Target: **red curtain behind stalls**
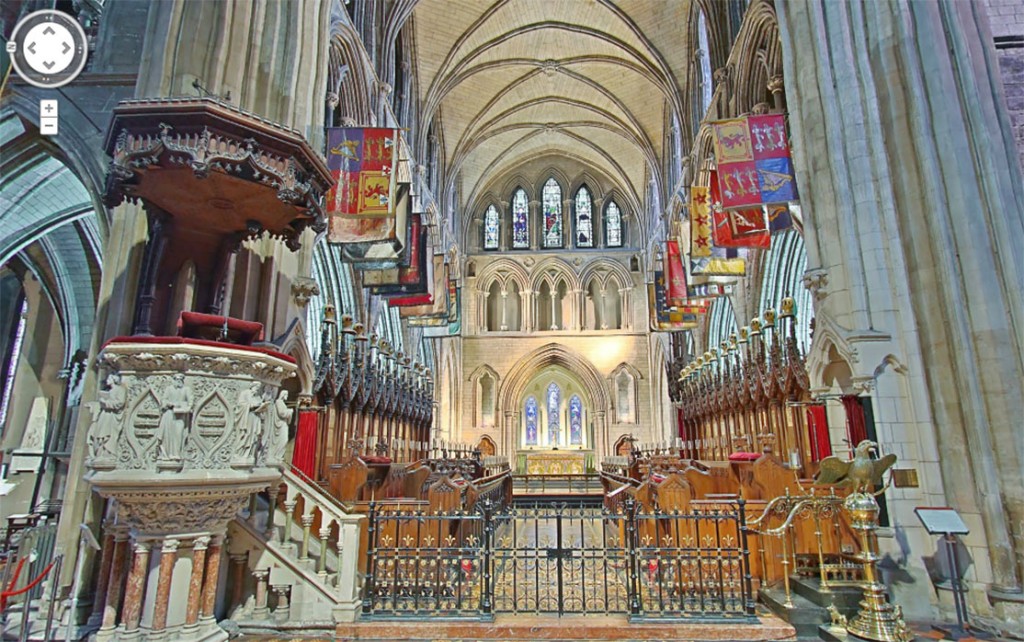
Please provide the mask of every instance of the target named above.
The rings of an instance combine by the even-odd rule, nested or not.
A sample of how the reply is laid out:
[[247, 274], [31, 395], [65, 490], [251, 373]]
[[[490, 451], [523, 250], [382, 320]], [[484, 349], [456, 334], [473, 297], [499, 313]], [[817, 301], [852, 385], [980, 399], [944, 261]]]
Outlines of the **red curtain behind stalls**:
[[826, 409], [825, 405], [812, 405], [807, 408], [807, 423], [808, 433], [811, 449], [812, 461], [818, 462], [832, 454]]
[[317, 426], [318, 412], [314, 410], [300, 410], [293, 452], [292, 466], [311, 479], [315, 479], [315, 457], [317, 441]]
[[855, 448], [862, 441], [868, 439], [864, 409], [860, 397], [855, 395], [846, 395], [841, 398], [846, 414], [847, 420], [847, 431], [850, 442], [851, 449]]

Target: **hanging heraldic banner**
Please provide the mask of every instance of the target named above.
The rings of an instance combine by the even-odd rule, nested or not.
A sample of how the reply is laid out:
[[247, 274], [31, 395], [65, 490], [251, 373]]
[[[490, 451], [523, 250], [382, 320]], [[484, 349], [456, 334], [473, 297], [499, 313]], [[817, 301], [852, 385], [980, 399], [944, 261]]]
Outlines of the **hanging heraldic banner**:
[[662, 270], [656, 270], [654, 276], [654, 283], [648, 283], [648, 300], [650, 308], [650, 327], [652, 331], [674, 331], [691, 330], [698, 327], [701, 310], [688, 307], [674, 307], [669, 305], [667, 295], [666, 282]]
[[776, 114], [727, 120], [713, 123], [714, 144], [722, 206], [726, 210], [764, 204], [787, 202], [798, 199], [784, 119], [781, 114]]
[[701, 257], [709, 257], [711, 253], [711, 233], [712, 229], [710, 192], [708, 186], [691, 186], [691, 200], [689, 209], [691, 234], [690, 241], [690, 256], [694, 258]]
[[667, 278], [667, 290], [666, 294], [669, 305], [673, 306], [680, 305], [687, 297], [687, 291], [686, 274], [682, 264], [678, 243], [674, 240], [666, 241], [665, 270]]
[[327, 166], [337, 182], [326, 198], [326, 209], [329, 219], [328, 241], [344, 245], [343, 258], [354, 263], [365, 263], [364, 267], [381, 268], [393, 267], [397, 264], [405, 235], [405, 218], [408, 205], [400, 206], [398, 172], [400, 143], [399, 130], [391, 128], [327, 128]]
[[723, 209], [722, 199], [716, 174], [713, 169], [710, 176], [711, 183], [710, 196], [713, 224], [712, 234], [714, 245], [721, 248], [734, 248], [743, 247], [768, 249], [770, 245], [770, 233], [762, 206], [732, 210]]

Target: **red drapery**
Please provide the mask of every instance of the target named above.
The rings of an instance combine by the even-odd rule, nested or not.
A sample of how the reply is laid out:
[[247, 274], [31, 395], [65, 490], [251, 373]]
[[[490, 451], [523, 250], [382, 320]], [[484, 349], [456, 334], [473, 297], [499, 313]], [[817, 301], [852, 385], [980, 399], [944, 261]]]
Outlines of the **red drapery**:
[[818, 462], [832, 454], [830, 440], [829, 429], [827, 419], [826, 409], [824, 405], [812, 405], [807, 408], [807, 424], [813, 462]]
[[841, 398], [846, 413], [847, 421], [847, 432], [849, 437], [851, 449], [855, 448], [862, 441], [868, 439], [864, 410], [860, 397], [853, 395], [846, 395]]
[[292, 463], [294, 467], [311, 479], [315, 479], [315, 456], [317, 440], [317, 426], [318, 412], [309, 410], [300, 410], [293, 452], [293, 459]]

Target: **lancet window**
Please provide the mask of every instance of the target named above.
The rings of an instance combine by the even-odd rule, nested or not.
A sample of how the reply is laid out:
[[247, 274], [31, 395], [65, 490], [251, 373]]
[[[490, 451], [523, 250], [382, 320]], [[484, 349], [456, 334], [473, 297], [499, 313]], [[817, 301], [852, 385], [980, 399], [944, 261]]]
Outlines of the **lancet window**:
[[483, 246], [485, 250], [497, 250], [499, 247], [500, 233], [500, 217], [498, 212], [494, 205], [490, 205], [485, 212], [484, 216], [483, 237]]
[[552, 382], [547, 389], [547, 443], [551, 446], [558, 445], [560, 432], [560, 423], [561, 389], [556, 383]]
[[512, 245], [513, 249], [528, 249], [530, 245], [529, 232], [529, 204], [526, 192], [521, 187], [513, 194], [512, 203]]
[[610, 201], [605, 209], [604, 221], [605, 223], [605, 242], [607, 247], [622, 247], [623, 243], [622, 226], [622, 216], [620, 208], [614, 201]]
[[701, 104], [700, 119], [707, 113], [711, 103], [713, 92], [713, 83], [710, 56], [710, 51], [707, 21], [704, 11], [699, 9], [697, 26], [700, 91], [701, 91]]
[[575, 233], [576, 247], [581, 248], [594, 248], [592, 201], [589, 191], [585, 186], [581, 186], [576, 194], [575, 201]]
[[569, 423], [570, 445], [582, 445], [583, 441], [583, 407], [582, 402], [579, 396], [573, 395], [570, 400], [569, 405]]
[[525, 444], [529, 446], [534, 446], [538, 444], [538, 404], [535, 397], [531, 396], [526, 399], [524, 406], [525, 426]]
[[562, 194], [561, 188], [554, 178], [549, 178], [542, 188], [542, 209], [543, 213], [542, 226], [542, 247], [547, 248], [563, 248], [563, 235]]

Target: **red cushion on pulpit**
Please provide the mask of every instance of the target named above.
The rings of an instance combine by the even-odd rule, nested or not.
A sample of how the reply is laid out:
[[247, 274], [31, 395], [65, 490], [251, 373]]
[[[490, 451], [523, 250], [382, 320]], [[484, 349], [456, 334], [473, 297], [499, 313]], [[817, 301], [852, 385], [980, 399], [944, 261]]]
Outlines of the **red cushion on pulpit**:
[[210, 340], [219, 340], [226, 323], [228, 342], [243, 345], [252, 345], [254, 341], [263, 340], [263, 325], [257, 322], [216, 315], [187, 311], [183, 311], [178, 321], [178, 334], [183, 337]]
[[228, 344], [222, 342], [200, 339], [193, 339], [176, 336], [119, 336], [111, 339], [105, 343], [103, 347], [113, 344], [126, 343], [155, 344], [167, 345], [171, 344], [205, 346], [218, 347], [265, 354], [290, 363], [297, 363], [295, 358], [272, 349], [258, 346], [251, 346]]
[[361, 458], [364, 462], [368, 464], [388, 464], [392, 463], [391, 458], [384, 456], [362, 456]]
[[732, 454], [728, 456], [729, 461], [755, 461], [761, 457], [761, 453], [745, 452], [737, 452]]

